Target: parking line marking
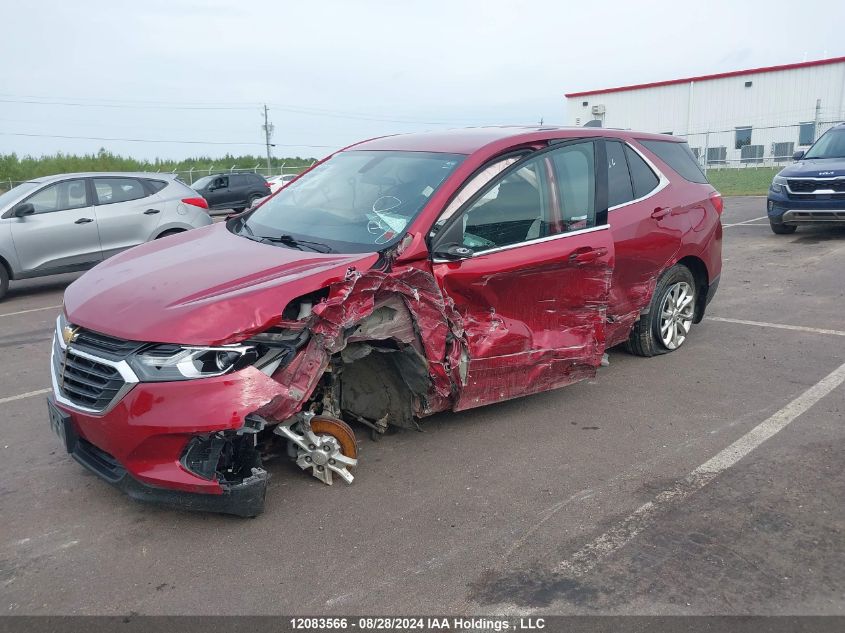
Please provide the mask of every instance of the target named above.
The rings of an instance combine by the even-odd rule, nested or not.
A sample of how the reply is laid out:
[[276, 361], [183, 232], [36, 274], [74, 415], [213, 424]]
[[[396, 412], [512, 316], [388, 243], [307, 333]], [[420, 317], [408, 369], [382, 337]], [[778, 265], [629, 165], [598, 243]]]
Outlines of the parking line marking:
[[706, 320], [729, 323], [754, 326], [805, 332], [830, 335], [845, 336], [845, 331], [818, 328], [765, 322], [754, 321], [720, 317], [707, 316]]
[[623, 547], [652, 524], [658, 516], [670, 507], [684, 500], [711, 482], [719, 475], [783, 429], [823, 398], [845, 382], [845, 365], [844, 363], [771, 416], [714, 456], [696, 468], [672, 487], [660, 493], [652, 500], [642, 505], [612, 528], [578, 550], [569, 558], [558, 563], [553, 572], [577, 577], [588, 573], [605, 558]]
[[764, 219], [768, 219], [768, 216], [761, 216], [756, 218], [755, 218], [741, 222], [726, 224], [722, 224], [723, 228], [729, 228], [735, 226], [743, 225], [760, 220]]
[[8, 397], [0, 398], [0, 404], [4, 404], [10, 402], [23, 399], [40, 395], [45, 394], [52, 390], [49, 388], [28, 392]]
[[49, 306], [44, 307], [24, 310], [19, 311], [10, 313], [0, 314], [0, 317], [12, 316], [30, 313], [44, 310], [62, 308], [61, 304], [57, 305]]

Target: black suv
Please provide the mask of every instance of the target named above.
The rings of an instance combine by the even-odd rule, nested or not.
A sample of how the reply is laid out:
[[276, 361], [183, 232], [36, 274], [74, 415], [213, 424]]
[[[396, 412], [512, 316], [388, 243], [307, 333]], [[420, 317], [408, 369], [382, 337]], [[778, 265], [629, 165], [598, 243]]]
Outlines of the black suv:
[[797, 162], [785, 168], [775, 176], [768, 192], [767, 211], [772, 230], [779, 235], [793, 233], [799, 224], [822, 223], [832, 225], [845, 225], [845, 124], [839, 124], [822, 135], [806, 153], [799, 151], [793, 157]]
[[201, 178], [192, 184], [192, 188], [205, 198], [211, 209], [232, 209], [238, 212], [251, 207], [257, 200], [270, 194], [270, 186], [263, 176], [253, 173], [235, 174], [231, 173], [211, 175]]

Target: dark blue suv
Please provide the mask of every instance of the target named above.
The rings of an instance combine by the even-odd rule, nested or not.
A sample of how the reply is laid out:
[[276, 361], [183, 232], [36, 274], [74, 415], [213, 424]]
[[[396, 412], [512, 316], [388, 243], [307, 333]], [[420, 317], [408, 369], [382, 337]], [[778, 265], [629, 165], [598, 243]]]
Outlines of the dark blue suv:
[[789, 234], [794, 232], [799, 224], [820, 223], [845, 225], [845, 124], [839, 124], [829, 130], [817, 140], [807, 152], [797, 151], [793, 157], [797, 162], [785, 168], [775, 176], [768, 192], [767, 210], [772, 230], [777, 234]]

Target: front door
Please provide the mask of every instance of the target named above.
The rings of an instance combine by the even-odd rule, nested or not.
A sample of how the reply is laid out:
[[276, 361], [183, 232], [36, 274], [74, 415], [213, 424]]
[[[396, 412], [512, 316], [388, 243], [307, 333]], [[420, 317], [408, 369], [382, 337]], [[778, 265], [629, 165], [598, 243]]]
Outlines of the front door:
[[606, 209], [595, 178], [597, 145], [591, 141], [566, 144], [514, 163], [467, 201], [466, 206], [445, 223], [435, 238], [433, 270], [443, 292], [452, 299], [463, 318], [468, 344], [468, 362], [465, 381], [455, 408], [459, 410], [560, 387], [595, 375], [605, 348], [604, 327], [614, 256], [613, 241], [602, 210]]
[[2, 221], [10, 223], [12, 236], [20, 264], [22, 275], [55, 273], [85, 269], [102, 260], [102, 256], [97, 224], [86, 181], [82, 179], [73, 179], [50, 184], [23, 201], [34, 205], [35, 214], [22, 217], [12, 217]]

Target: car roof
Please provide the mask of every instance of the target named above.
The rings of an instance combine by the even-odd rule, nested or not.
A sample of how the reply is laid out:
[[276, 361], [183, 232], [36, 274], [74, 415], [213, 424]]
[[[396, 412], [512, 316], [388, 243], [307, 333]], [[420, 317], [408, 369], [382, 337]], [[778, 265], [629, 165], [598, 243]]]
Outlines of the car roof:
[[597, 128], [542, 126], [489, 126], [395, 135], [376, 138], [361, 142], [347, 148], [346, 151], [370, 150], [438, 152], [460, 154], [471, 154], [488, 145], [505, 143], [509, 145], [555, 139], [598, 137], [608, 137], [683, 142], [683, 140], [674, 136], [608, 128]]
[[73, 178], [98, 177], [135, 177], [170, 180], [177, 178], [177, 174], [170, 173], [150, 172], [77, 172], [75, 173], [67, 173], [31, 178], [27, 182], [41, 183], [45, 184], [55, 181]]

